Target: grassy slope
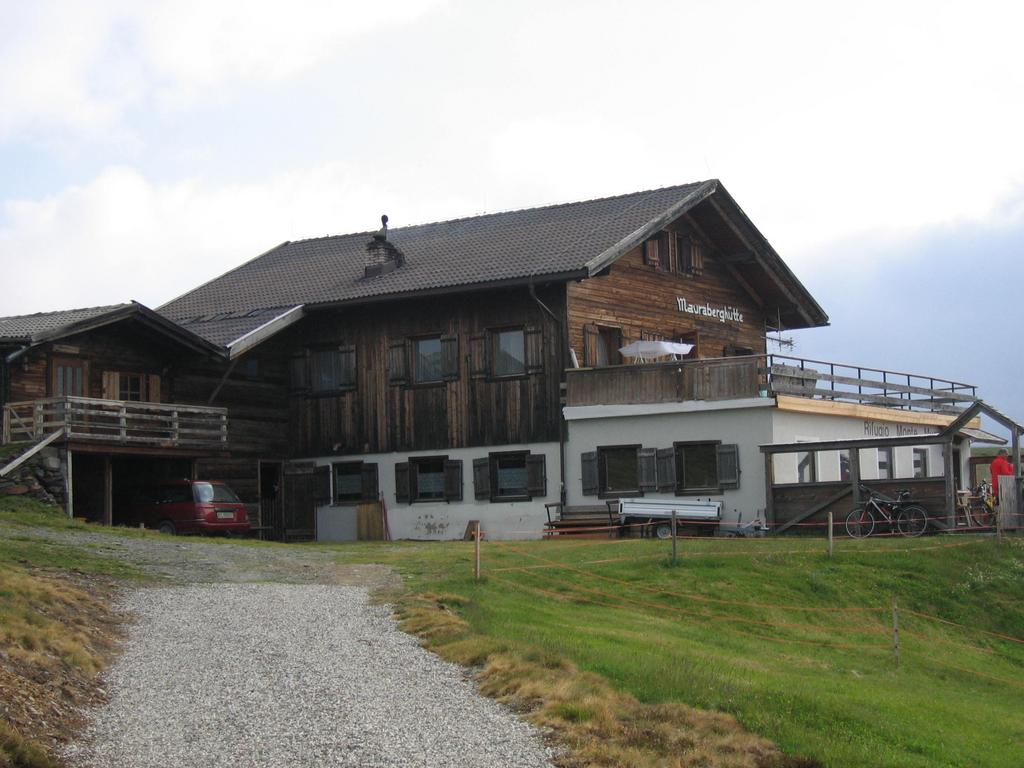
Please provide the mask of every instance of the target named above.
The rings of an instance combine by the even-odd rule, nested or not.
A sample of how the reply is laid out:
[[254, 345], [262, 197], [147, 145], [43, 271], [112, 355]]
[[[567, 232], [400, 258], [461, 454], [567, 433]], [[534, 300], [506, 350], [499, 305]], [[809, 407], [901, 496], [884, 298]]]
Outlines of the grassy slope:
[[[1024, 637], [1024, 539], [1005, 543], [930, 538], [919, 541], [840, 542], [836, 559], [823, 557], [821, 542], [786, 540], [685, 543], [680, 565], [672, 568], [661, 554], [666, 546], [655, 542], [484, 544], [485, 581], [473, 584], [470, 545], [363, 545], [344, 548], [368, 560], [390, 562], [406, 573], [415, 592], [447, 595], [439, 600], [467, 622], [463, 632], [445, 635], [438, 650], [458, 658], [474, 635], [489, 639], [486, 649], [564, 658], [648, 703], [679, 702], [734, 714], [749, 730], [778, 742], [785, 750], [837, 766], [1017, 766], [1024, 739], [1020, 703], [1024, 688], [1024, 645], [998, 639], [978, 629]], [[901, 667], [893, 661], [891, 601], [895, 595], [901, 607]], [[971, 627], [965, 630], [912, 616], [906, 608], [935, 614]], [[815, 610], [871, 606], [876, 612]]]

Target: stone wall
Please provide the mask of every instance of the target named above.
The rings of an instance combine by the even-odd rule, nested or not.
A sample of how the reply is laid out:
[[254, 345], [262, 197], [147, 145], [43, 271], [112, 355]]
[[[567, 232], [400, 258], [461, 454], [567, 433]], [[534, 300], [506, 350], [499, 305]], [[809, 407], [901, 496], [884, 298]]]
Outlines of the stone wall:
[[[0, 495], [22, 495], [48, 504], [66, 508], [66, 464], [60, 449], [47, 447], [12, 472], [0, 478]], [[15, 456], [6, 457], [3, 463], [13, 460]]]

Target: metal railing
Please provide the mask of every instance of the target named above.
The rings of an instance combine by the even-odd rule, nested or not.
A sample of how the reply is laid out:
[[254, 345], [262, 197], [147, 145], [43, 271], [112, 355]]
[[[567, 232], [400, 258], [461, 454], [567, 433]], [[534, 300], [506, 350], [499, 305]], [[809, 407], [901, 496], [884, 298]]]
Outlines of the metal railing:
[[942, 378], [839, 363], [771, 354], [636, 364], [566, 370], [567, 405], [679, 402], [694, 400], [716, 400], [783, 395], [871, 405], [897, 409], [957, 413], [978, 398], [976, 386]]
[[56, 431], [62, 431], [66, 440], [165, 447], [224, 448], [228, 442], [227, 409], [201, 406], [110, 400], [79, 397], [59, 397], [5, 404], [3, 409], [2, 444], [32, 442]]

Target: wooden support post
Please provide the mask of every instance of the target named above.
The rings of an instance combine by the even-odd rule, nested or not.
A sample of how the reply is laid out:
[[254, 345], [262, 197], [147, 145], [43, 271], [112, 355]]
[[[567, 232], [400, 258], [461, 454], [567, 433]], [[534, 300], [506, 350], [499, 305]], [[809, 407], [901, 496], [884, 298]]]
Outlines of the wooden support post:
[[774, 531], [775, 524], [773, 495], [773, 458], [774, 454], [767, 452], [764, 454], [765, 460], [765, 524]]
[[2, 434], [2, 438], [0, 438], [0, 444], [8, 444], [11, 440], [11, 413], [9, 407], [4, 407], [3, 413]]
[[671, 522], [672, 530], [672, 564], [677, 565], [677, 511], [673, 508]]
[[104, 456], [104, 490], [103, 521], [104, 525], [112, 526], [112, 512], [113, 482], [112, 464], [109, 456]]
[[477, 520], [474, 531], [474, 543], [475, 555], [474, 576], [475, 580], [479, 581], [481, 577], [481, 567], [480, 546], [481, 532], [479, 520], [478, 522]]
[[831, 559], [833, 555], [833, 530], [834, 516], [832, 510], [829, 510], [828, 515], [828, 528], [827, 532], [828, 544], [828, 555]]
[[860, 489], [861, 480], [860, 461], [860, 449], [856, 447], [850, 447], [849, 452], [850, 480], [852, 489], [853, 499], [853, 503], [855, 507], [859, 506], [861, 502]]
[[943, 521], [947, 527], [955, 527], [956, 501], [955, 474], [953, 462], [953, 451], [952, 438], [942, 444], [943, 455], [945, 490], [946, 502], [945, 506], [946, 512], [946, 519]]
[[66, 450], [66, 473], [65, 482], [66, 504], [66, 510], [68, 518], [73, 518], [74, 514], [73, 495], [73, 467], [72, 452], [69, 446]]
[[895, 664], [898, 668], [900, 664], [900, 649], [899, 626], [899, 619], [897, 598], [893, 595], [892, 604], [893, 634], [893, 651]]

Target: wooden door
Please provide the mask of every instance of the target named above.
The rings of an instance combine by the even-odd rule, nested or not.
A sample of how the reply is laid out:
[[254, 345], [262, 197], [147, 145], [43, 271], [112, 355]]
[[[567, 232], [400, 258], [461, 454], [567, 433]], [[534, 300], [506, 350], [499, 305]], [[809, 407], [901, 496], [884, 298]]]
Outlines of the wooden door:
[[282, 539], [284, 534], [283, 513], [282, 462], [259, 462], [259, 526], [266, 529], [265, 533], [269, 538]]
[[283, 524], [282, 536], [285, 540], [314, 539], [316, 534], [316, 507], [330, 502], [330, 466], [317, 466], [310, 462], [287, 462], [283, 469], [283, 508], [282, 512]]

